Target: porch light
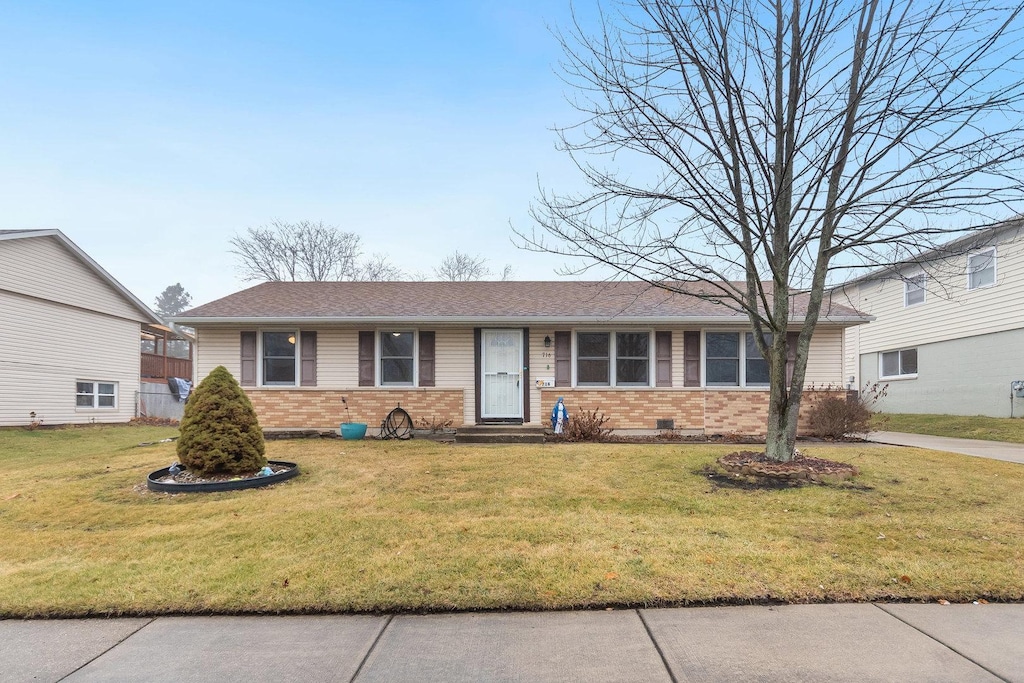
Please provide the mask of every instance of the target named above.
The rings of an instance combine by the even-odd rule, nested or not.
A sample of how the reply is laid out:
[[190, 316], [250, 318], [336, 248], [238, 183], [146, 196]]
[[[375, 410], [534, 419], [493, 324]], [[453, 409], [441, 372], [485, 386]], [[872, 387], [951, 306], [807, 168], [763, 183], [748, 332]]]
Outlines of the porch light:
[[543, 343], [545, 348], [549, 348], [551, 345], [552, 340], [551, 340], [550, 336], [546, 335], [543, 341]]

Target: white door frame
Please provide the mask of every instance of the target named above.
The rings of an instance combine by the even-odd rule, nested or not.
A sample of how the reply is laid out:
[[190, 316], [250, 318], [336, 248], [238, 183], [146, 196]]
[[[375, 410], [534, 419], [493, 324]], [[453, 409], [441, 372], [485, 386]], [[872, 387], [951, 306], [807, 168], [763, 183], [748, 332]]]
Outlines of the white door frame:
[[[480, 393], [480, 414], [481, 420], [524, 420], [524, 410], [523, 386], [524, 378], [524, 334], [522, 328], [483, 328], [480, 334], [480, 385], [478, 389]], [[487, 400], [486, 391], [488, 370], [487, 363], [487, 348], [486, 339], [489, 332], [511, 333], [515, 335], [518, 345], [517, 371], [513, 374], [506, 371], [495, 372], [499, 375], [515, 375], [515, 386], [516, 406], [510, 414], [488, 414], [487, 409]]]

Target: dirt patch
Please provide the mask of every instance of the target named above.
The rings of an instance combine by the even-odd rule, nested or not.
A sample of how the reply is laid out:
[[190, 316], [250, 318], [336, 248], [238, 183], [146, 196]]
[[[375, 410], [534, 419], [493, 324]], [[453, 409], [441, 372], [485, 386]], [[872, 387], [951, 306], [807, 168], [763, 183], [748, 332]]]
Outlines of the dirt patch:
[[764, 452], [739, 451], [720, 457], [718, 462], [726, 471], [736, 475], [792, 482], [809, 481], [813, 482], [828, 481], [843, 481], [859, 474], [858, 468], [852, 464], [817, 458], [804, 456], [798, 452], [791, 461], [781, 462], [769, 459]]

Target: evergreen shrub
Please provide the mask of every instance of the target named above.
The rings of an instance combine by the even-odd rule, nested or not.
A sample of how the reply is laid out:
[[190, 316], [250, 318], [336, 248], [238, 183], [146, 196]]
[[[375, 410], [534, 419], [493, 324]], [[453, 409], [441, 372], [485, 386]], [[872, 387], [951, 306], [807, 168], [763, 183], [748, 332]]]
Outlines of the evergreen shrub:
[[177, 455], [180, 462], [190, 471], [200, 476], [253, 474], [266, 465], [264, 438], [254, 408], [239, 384], [226, 368], [218, 366], [196, 387], [186, 404], [177, 443]]

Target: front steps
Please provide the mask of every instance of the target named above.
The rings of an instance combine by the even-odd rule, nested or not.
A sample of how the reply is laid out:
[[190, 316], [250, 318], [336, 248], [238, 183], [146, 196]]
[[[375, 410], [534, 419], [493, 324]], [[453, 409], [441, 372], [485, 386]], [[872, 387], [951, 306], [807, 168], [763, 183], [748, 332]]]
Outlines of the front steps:
[[477, 444], [496, 443], [518, 443], [539, 444], [544, 443], [544, 427], [538, 426], [515, 424], [488, 424], [484, 425], [462, 425], [456, 431], [455, 439], [456, 443], [473, 443]]

